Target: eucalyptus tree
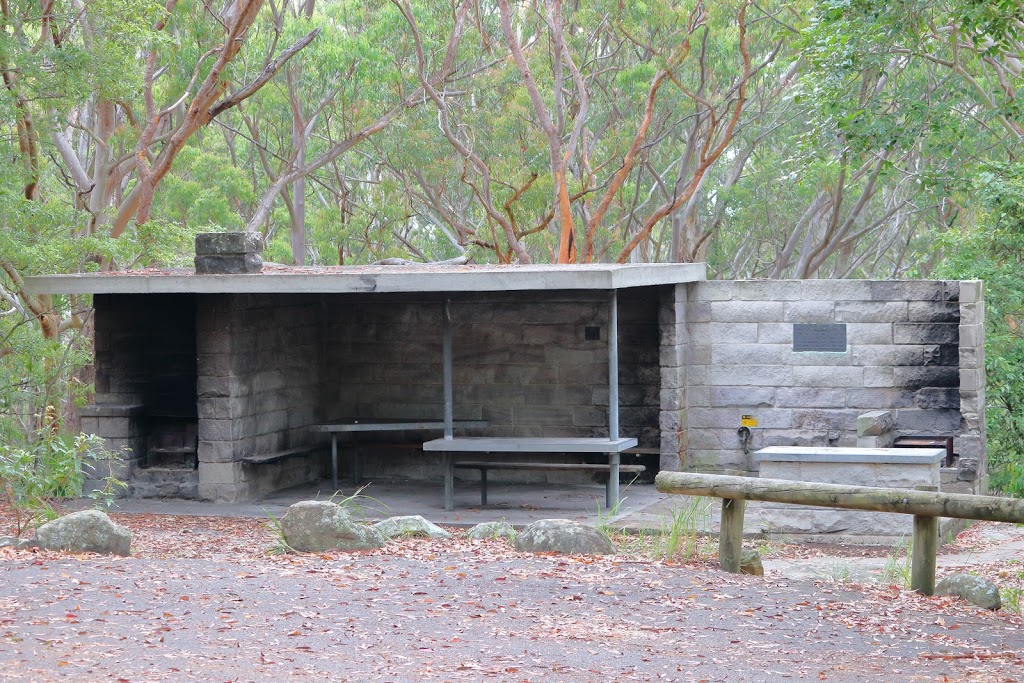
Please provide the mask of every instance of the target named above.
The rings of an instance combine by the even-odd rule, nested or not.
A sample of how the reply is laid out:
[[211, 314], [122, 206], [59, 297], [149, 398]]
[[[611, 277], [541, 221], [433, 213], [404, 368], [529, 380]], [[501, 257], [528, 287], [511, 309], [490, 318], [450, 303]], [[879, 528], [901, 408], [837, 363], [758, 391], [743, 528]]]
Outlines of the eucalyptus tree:
[[[475, 3], [470, 20], [472, 52], [465, 53], [463, 70], [451, 90], [427, 90], [435, 115], [419, 118], [421, 127], [433, 122], [432, 136], [416, 141], [424, 155], [439, 142], [456, 161], [453, 169], [411, 169], [398, 158], [389, 167], [407, 188], [409, 200], [462, 248], [474, 246], [490, 250], [497, 260], [572, 262], [576, 261], [649, 259], [655, 228], [688, 205], [710, 172], [730, 150], [744, 124], [751, 87], [768, 72], [783, 42], [762, 8], [746, 1], [689, 5], [668, 1], [639, 4], [608, 1], [569, 5], [561, 2], [513, 3], [501, 0], [495, 3]], [[423, 5], [397, 0], [417, 44], [422, 72], [430, 58]]]

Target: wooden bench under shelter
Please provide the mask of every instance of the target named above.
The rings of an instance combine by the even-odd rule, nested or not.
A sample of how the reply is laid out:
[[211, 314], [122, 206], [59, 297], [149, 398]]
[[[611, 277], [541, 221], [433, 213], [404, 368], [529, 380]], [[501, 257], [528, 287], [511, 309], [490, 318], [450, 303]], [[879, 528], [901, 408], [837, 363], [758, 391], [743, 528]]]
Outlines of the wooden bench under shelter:
[[[555, 464], [565, 465], [560, 469], [593, 470], [597, 468], [610, 472], [606, 489], [606, 504], [610, 510], [619, 503], [619, 471], [636, 471], [637, 465], [620, 465], [621, 452], [638, 447], [638, 439], [619, 436], [618, 347], [618, 303], [616, 290], [611, 289], [609, 299], [610, 312], [609, 321], [608, 346], [609, 425], [607, 438], [544, 437], [457, 437], [453, 435], [454, 419], [452, 342], [453, 337], [449, 299], [445, 301], [443, 316], [442, 360], [444, 400], [444, 437], [423, 443], [423, 452], [438, 452], [443, 455], [445, 472], [444, 503], [445, 511], [454, 510], [454, 474], [456, 469], [478, 469], [481, 473], [481, 491], [482, 505], [486, 502], [486, 474], [488, 469], [552, 469]], [[549, 454], [607, 454], [608, 465], [577, 463], [537, 463], [499, 460], [489, 461], [455, 461], [457, 453], [485, 453], [503, 457], [524, 453]]]
[[257, 465], [269, 464], [279, 462], [292, 457], [299, 457], [311, 454], [323, 449], [325, 445], [315, 443], [281, 450], [268, 453], [244, 456], [242, 462]]

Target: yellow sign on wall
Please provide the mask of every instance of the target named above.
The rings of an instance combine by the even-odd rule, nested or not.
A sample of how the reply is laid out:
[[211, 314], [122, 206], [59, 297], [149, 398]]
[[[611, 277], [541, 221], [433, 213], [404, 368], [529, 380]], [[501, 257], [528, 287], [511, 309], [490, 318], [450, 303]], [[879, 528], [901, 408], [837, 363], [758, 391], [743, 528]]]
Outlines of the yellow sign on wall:
[[758, 427], [758, 421], [751, 415], [741, 415], [741, 426], [746, 427]]

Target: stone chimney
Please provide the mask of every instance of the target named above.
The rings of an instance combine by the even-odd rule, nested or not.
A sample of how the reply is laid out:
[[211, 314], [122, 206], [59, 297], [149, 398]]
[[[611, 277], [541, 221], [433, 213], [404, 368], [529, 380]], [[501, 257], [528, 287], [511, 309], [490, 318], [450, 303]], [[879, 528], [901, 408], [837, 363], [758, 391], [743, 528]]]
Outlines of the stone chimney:
[[242, 232], [226, 232], [224, 233], [201, 233], [196, 236], [195, 245], [195, 269], [197, 274], [244, 274], [259, 273], [262, 268], [262, 261], [258, 254], [262, 249], [262, 240], [258, 234]]

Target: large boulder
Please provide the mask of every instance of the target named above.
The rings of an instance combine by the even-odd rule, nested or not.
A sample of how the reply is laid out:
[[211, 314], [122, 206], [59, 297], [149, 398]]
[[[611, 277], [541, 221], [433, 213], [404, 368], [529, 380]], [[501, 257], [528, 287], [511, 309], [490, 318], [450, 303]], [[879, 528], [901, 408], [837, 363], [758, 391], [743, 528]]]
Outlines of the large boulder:
[[466, 535], [467, 539], [474, 540], [486, 540], [502, 538], [510, 540], [514, 539], [516, 535], [514, 528], [507, 522], [503, 520], [483, 522], [476, 525], [467, 531]]
[[132, 536], [128, 529], [114, 523], [104, 512], [97, 510], [85, 510], [72, 513], [42, 525], [36, 529], [36, 544], [42, 549], [76, 552], [90, 552], [129, 556]]
[[981, 577], [963, 573], [956, 573], [948, 576], [939, 581], [935, 588], [935, 595], [949, 595], [959, 597], [981, 608], [996, 610], [1001, 608], [1001, 599], [997, 585]]
[[596, 529], [570, 520], [560, 519], [546, 519], [533, 522], [516, 535], [515, 542], [516, 550], [528, 552], [552, 552], [566, 554], [614, 554], [616, 549], [613, 543], [606, 534]]
[[419, 515], [399, 516], [389, 518], [375, 524], [374, 528], [387, 538], [402, 537], [422, 537], [438, 539], [447, 539], [451, 537], [449, 533]]
[[291, 506], [281, 521], [281, 531], [288, 546], [297, 551], [304, 552], [320, 552], [330, 550], [340, 550], [347, 551], [376, 549], [385, 545], [387, 540], [376, 529], [353, 521], [348, 511], [343, 507], [329, 501], [302, 501]]

